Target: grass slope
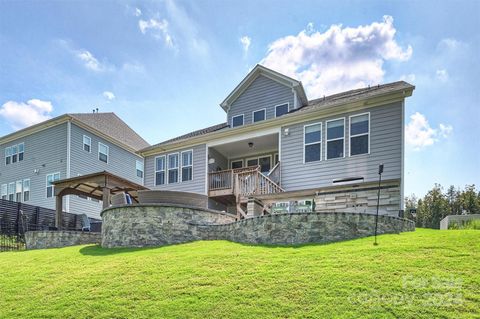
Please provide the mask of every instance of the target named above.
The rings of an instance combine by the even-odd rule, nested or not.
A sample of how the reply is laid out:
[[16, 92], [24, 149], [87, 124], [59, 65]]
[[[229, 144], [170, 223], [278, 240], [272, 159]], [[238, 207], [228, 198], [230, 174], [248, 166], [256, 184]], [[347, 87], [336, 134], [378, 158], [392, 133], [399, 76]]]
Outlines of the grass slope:
[[372, 246], [373, 237], [326, 245], [310, 245], [298, 247], [275, 247], [243, 245], [224, 241], [207, 241], [150, 249], [103, 249], [97, 246], [80, 246], [57, 249], [0, 253], [0, 318], [263, 318], [286, 317], [311, 318], [467, 318], [480, 316], [480, 232], [473, 230], [443, 231], [419, 229], [415, 232], [396, 235], [384, 235], [379, 237], [380, 246]]

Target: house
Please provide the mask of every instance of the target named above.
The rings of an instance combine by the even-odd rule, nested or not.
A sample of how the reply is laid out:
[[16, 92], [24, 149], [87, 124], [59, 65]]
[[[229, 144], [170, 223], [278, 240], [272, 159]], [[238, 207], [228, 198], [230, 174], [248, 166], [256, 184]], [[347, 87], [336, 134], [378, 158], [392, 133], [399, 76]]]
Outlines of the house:
[[311, 210], [335, 212], [374, 212], [376, 206], [379, 163], [385, 165], [380, 202], [380, 213], [397, 216], [403, 208], [404, 144], [404, 99], [412, 95], [414, 86], [402, 81], [344, 92], [309, 101], [301, 82], [257, 64], [220, 105], [226, 113], [226, 122], [199, 130], [141, 149], [138, 153], [145, 158], [145, 186], [151, 189], [183, 191], [207, 195], [210, 208], [236, 213], [239, 218], [261, 214], [263, 210], [289, 211], [293, 208]]
[[[66, 114], [26, 128], [0, 138], [0, 152], [4, 155], [0, 163], [0, 198], [48, 208], [55, 209], [54, 181], [102, 171], [106, 171], [132, 181], [143, 186], [144, 170], [144, 158], [135, 152], [150, 145], [118, 117], [113, 113], [97, 113]], [[98, 218], [102, 207], [98, 200], [84, 196], [71, 195], [66, 197], [63, 209], [68, 212], [77, 214], [86, 213], [89, 217]]]

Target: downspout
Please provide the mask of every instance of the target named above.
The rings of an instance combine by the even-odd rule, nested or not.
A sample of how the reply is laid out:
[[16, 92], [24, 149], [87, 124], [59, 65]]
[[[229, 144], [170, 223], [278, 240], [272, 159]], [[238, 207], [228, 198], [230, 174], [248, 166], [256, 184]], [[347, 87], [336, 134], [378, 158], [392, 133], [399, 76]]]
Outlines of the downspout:
[[[71, 177], [71, 123], [70, 119], [67, 123], [67, 154], [66, 173], [66, 177], [67, 179]], [[67, 197], [66, 195], [65, 203], [66, 211], [69, 212], [70, 196], [69, 194]]]
[[400, 195], [400, 209], [403, 210], [405, 209], [404, 204], [405, 206], [404, 197], [404, 190], [405, 182], [404, 180], [405, 176], [404, 172], [405, 152], [405, 103], [403, 99], [402, 104], [402, 116], [401, 114], [402, 125], [401, 144], [402, 142], [401, 149], [401, 174]]

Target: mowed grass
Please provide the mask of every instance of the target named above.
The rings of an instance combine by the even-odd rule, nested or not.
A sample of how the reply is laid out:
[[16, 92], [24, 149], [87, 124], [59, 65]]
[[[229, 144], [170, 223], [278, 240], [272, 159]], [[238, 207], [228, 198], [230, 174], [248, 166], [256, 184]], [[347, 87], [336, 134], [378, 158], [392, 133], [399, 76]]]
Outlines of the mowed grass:
[[57, 249], [0, 253], [0, 318], [330, 318], [475, 318], [480, 316], [480, 231], [472, 230], [443, 231], [418, 229], [414, 232], [379, 236], [379, 246], [372, 246], [373, 237], [325, 245], [310, 245], [295, 247], [276, 247], [244, 245], [225, 241], [205, 241], [148, 249], [103, 249], [97, 246], [80, 246]]

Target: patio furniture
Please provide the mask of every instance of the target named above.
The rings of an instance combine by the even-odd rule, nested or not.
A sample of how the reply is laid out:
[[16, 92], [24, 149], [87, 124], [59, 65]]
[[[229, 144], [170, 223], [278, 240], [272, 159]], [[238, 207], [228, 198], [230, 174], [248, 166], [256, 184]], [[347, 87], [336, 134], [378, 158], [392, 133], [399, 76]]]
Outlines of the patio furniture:
[[80, 215], [81, 219], [81, 230], [84, 231], [90, 231], [91, 227], [90, 221], [87, 215], [86, 214], [82, 214]]

